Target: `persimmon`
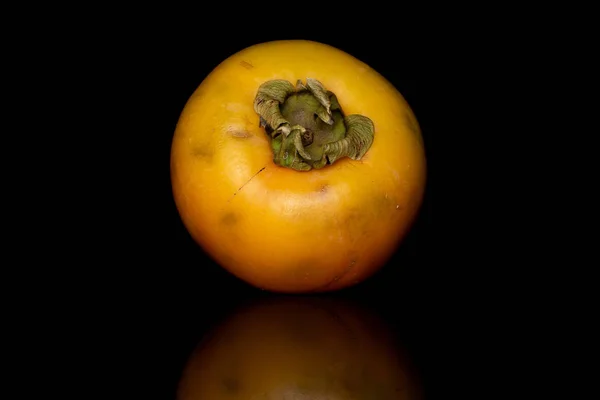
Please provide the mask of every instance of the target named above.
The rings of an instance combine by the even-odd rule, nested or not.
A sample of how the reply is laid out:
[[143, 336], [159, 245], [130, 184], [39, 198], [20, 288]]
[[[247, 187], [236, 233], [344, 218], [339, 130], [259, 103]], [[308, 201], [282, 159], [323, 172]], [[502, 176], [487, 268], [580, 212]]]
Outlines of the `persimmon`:
[[183, 108], [172, 140], [171, 163], [172, 190], [178, 211], [186, 228], [197, 243], [220, 265], [239, 278], [261, 289], [291, 293], [334, 291], [351, 286], [369, 277], [386, 263], [410, 229], [421, 206], [426, 178], [425, 151], [420, 128], [414, 113], [400, 92], [385, 78], [362, 61], [339, 49], [312, 41], [289, 40], [262, 43], [242, 50], [223, 61], [204, 79]]
[[355, 303], [339, 298], [293, 297], [269, 297], [239, 308], [206, 335], [189, 357], [180, 377], [177, 400], [325, 399], [348, 400], [414, 400], [422, 398], [421, 380], [405, 347], [391, 332], [385, 321]]

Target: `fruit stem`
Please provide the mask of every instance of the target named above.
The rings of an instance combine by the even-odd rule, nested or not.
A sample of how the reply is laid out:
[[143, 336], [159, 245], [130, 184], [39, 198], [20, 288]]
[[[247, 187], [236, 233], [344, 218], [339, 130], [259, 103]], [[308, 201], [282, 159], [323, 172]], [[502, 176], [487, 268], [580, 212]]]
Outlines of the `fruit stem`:
[[356, 114], [345, 116], [335, 94], [328, 90], [317, 80], [308, 78], [305, 85], [299, 79], [294, 87], [289, 81], [276, 79], [264, 82], [258, 89], [254, 102], [254, 110], [259, 116], [260, 126], [265, 128], [273, 153], [273, 160], [277, 165], [299, 171], [305, 171], [322, 168], [344, 157], [348, 157], [354, 160], [360, 160], [369, 149], [374, 139], [374, 124], [369, 118]]

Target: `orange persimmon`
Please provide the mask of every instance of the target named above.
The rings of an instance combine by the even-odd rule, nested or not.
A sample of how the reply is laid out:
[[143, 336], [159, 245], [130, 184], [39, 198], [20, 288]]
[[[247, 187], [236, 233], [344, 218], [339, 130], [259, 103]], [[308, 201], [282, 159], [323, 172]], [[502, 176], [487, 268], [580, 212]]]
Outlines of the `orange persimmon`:
[[202, 82], [182, 110], [172, 142], [171, 171], [173, 194], [179, 214], [194, 240], [220, 265], [242, 280], [265, 290], [292, 293], [332, 291], [351, 286], [369, 277], [387, 261], [411, 227], [422, 202], [426, 178], [425, 152], [419, 125], [411, 108], [393, 85], [366, 64], [338, 49], [313, 41], [289, 40], [263, 43], [249, 47], [231, 56], [215, 68]]

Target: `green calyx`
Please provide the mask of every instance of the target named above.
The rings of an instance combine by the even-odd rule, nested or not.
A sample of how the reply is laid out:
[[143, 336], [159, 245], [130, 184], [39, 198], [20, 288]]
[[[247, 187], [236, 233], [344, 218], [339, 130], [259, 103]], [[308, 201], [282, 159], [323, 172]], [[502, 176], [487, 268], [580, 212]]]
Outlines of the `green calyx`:
[[369, 118], [357, 114], [345, 116], [335, 95], [329, 91], [317, 80], [308, 78], [305, 85], [299, 79], [295, 87], [287, 80], [273, 80], [263, 83], [259, 88], [254, 101], [254, 110], [259, 116], [260, 126], [264, 127], [269, 137], [275, 164], [300, 171], [323, 168], [341, 158], [348, 157], [354, 160], [360, 160], [369, 149], [372, 144], [374, 136], [374, 124]]

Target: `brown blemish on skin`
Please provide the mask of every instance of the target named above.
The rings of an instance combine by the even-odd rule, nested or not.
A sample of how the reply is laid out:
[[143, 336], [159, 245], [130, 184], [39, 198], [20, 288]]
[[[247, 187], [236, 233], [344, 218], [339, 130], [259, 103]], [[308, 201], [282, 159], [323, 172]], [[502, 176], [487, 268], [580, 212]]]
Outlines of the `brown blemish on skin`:
[[379, 215], [379, 211], [373, 211], [372, 209], [373, 205], [369, 205], [370, 208], [364, 207], [363, 209], [355, 208], [349, 209], [339, 220], [339, 226], [346, 232], [348, 239], [352, 241], [360, 239], [371, 234], [370, 230], [372, 229], [372, 217], [375, 213]]
[[254, 68], [254, 66], [250, 63], [242, 60], [240, 63], [241, 66], [247, 69], [249, 69], [249, 70]]
[[227, 132], [232, 136], [232, 137], [242, 139], [248, 138], [252, 136], [249, 132], [241, 130], [231, 130]]
[[223, 225], [230, 226], [234, 225], [239, 221], [239, 217], [235, 214], [231, 212], [228, 212], [222, 216], [221, 220], [220, 220]]
[[191, 151], [192, 156], [196, 157], [197, 158], [207, 159], [212, 158], [213, 154], [212, 150], [205, 147], [199, 146], [195, 147], [193, 147]]
[[223, 379], [222, 383], [225, 390], [229, 393], [237, 393], [240, 391], [241, 387], [239, 380], [229, 377], [227, 377]]
[[330, 189], [330, 186], [327, 184], [323, 184], [319, 187], [318, 192], [322, 194], [323, 194], [327, 193]]

